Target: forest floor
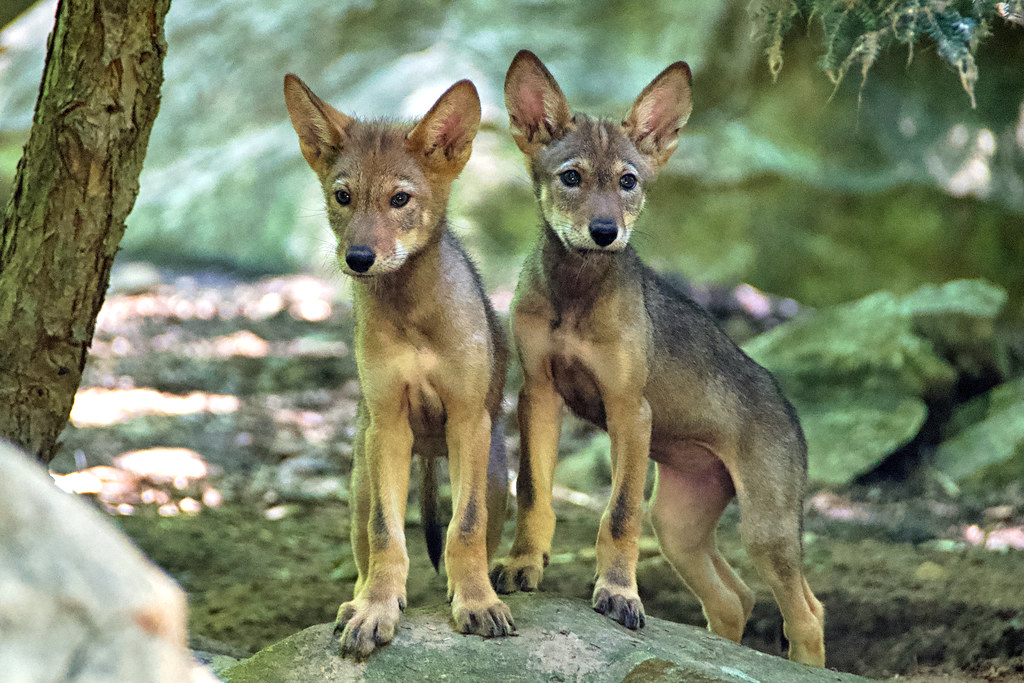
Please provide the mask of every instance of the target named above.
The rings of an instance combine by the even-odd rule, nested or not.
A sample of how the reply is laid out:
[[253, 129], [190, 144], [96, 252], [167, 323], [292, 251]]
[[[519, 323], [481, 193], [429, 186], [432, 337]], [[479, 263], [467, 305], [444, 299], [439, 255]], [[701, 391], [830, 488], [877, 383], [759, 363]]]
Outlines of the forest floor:
[[[59, 486], [90, 495], [189, 594], [192, 635], [230, 645], [229, 651], [252, 652], [312, 624], [333, 620], [338, 604], [350, 597], [355, 574], [348, 543], [347, 474], [358, 388], [351, 352], [351, 312], [343, 283], [304, 276], [246, 279], [210, 272], [184, 274], [158, 270], [143, 263], [117, 267], [60, 457], [53, 464]], [[898, 484], [878, 484], [810, 490], [806, 508], [805, 565], [810, 583], [827, 607], [826, 641], [829, 667], [875, 678], [918, 681], [1024, 681], [1024, 579], [1018, 547], [1024, 500], [1018, 488], [982, 500], [943, 492], [908, 492]], [[552, 557], [541, 589], [550, 594], [590, 599], [594, 567], [594, 539], [607, 488], [589, 483], [590, 490], [558, 489], [558, 522]], [[660, 556], [650, 529], [645, 527], [637, 578], [647, 614], [703, 626], [699, 605]], [[784, 653], [781, 616], [739, 542], [734, 504], [724, 514], [719, 536], [722, 552], [757, 593], [758, 601], [743, 640], [746, 645], [774, 654]], [[418, 605], [444, 600], [445, 580], [428, 563], [414, 501], [407, 519], [410, 561], [409, 604]], [[562, 455], [585, 451], [600, 437], [588, 426], [570, 421], [563, 436]], [[507, 551], [514, 529], [512, 500], [501, 552]], [[518, 453], [514, 420], [509, 421], [510, 454]], [[507, 303], [508, 291], [494, 297]]]

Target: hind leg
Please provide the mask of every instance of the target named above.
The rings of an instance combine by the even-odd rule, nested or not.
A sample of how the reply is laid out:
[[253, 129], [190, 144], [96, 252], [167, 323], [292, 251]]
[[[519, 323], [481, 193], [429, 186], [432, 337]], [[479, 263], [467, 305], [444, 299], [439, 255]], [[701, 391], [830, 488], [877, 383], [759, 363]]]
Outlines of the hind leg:
[[732, 482], [723, 464], [708, 453], [706, 462], [688, 463], [686, 469], [659, 463], [657, 481], [651, 508], [652, 521], [662, 552], [687, 586], [700, 600], [710, 631], [739, 643], [754, 603], [754, 594], [716, 549], [715, 530], [720, 515], [734, 494]]
[[771, 589], [783, 617], [785, 634], [790, 643], [789, 659], [822, 668], [825, 662], [824, 641], [824, 608], [811, 590], [802, 571], [801, 523], [803, 476], [802, 469], [781, 467], [772, 468], [767, 465], [787, 462], [784, 455], [765, 453], [759, 457], [745, 459], [734, 475], [741, 516], [741, 534], [748, 553], [762, 577]]

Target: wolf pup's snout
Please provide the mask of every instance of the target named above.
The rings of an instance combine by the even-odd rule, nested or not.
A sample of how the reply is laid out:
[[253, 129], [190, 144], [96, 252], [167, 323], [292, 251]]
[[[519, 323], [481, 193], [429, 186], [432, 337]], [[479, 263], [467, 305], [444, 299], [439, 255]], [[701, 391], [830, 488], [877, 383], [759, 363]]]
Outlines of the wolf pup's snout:
[[375, 253], [370, 247], [364, 246], [351, 246], [346, 250], [345, 262], [351, 269], [357, 273], [365, 273], [371, 268], [376, 258]]
[[589, 231], [592, 238], [597, 245], [601, 247], [606, 247], [615, 241], [618, 235], [618, 228], [614, 220], [609, 218], [598, 218], [591, 221], [589, 225]]

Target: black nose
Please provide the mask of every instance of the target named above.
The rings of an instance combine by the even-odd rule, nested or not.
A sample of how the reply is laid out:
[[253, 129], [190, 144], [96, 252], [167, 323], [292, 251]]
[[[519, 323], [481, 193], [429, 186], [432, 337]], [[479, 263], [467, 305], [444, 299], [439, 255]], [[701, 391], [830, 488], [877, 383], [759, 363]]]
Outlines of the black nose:
[[618, 229], [613, 219], [595, 219], [590, 223], [589, 228], [591, 236], [595, 243], [602, 247], [608, 246], [617, 239]]
[[369, 270], [375, 260], [375, 254], [373, 250], [366, 246], [351, 246], [347, 249], [345, 260], [348, 266], [354, 271], [360, 273], [364, 273]]

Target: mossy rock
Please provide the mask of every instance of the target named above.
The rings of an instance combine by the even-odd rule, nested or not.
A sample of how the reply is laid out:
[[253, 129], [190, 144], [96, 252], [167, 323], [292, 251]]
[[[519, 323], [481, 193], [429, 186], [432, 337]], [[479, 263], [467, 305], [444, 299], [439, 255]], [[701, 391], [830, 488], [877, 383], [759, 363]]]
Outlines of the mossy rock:
[[715, 683], [747, 683], [751, 681], [797, 683], [868, 680], [856, 676], [812, 668], [746, 648], [694, 627], [648, 617], [646, 627], [638, 632], [629, 631], [593, 611], [587, 602], [535, 594], [519, 594], [506, 597], [518, 625], [518, 637], [492, 639], [456, 634], [451, 627], [449, 606], [442, 604], [413, 609], [402, 618], [393, 642], [360, 664], [339, 657], [331, 623], [313, 626], [266, 649], [220, 674], [228, 683], [279, 683], [328, 681], [473, 680], [532, 681], [543, 680], [605, 682], [628, 680], [652, 680], [645, 675], [657, 673], [655, 680], [682, 680]]
[[813, 401], [805, 396], [793, 397], [809, 447], [808, 478], [813, 482], [830, 485], [841, 485], [871, 470], [883, 458], [909, 442], [916, 436], [927, 416], [927, 408], [924, 402], [914, 397], [890, 393], [861, 392], [842, 387], [820, 393]]
[[842, 485], [867, 472], [916, 436], [927, 417], [927, 403], [948, 397], [959, 376], [1003, 371], [1002, 355], [994, 334], [994, 323], [1007, 299], [1004, 291], [982, 280], [961, 280], [938, 286], [925, 286], [902, 298], [883, 291], [850, 303], [815, 312], [789, 322], [749, 342], [744, 348], [754, 359], [773, 371], [801, 418], [809, 445], [809, 478], [816, 483]]
[[961, 372], [976, 375], [989, 371], [1006, 372], [1007, 362], [994, 334], [995, 323], [1008, 299], [1004, 290], [982, 280], [958, 280], [939, 286], [925, 285], [902, 299], [902, 308], [911, 318], [915, 334], [929, 340], [935, 349]]
[[913, 395], [945, 391], [955, 382], [956, 374], [952, 366], [936, 354], [931, 344], [913, 332], [912, 320], [898, 298], [887, 292], [880, 292], [854, 302], [819, 311], [782, 325], [746, 344], [747, 353], [781, 377], [799, 380], [810, 386], [823, 383], [890, 389]]
[[944, 432], [945, 439], [935, 453], [934, 466], [943, 474], [959, 484], [974, 488], [1000, 488], [1012, 482], [1024, 480], [1024, 377], [999, 386], [959, 407]]

